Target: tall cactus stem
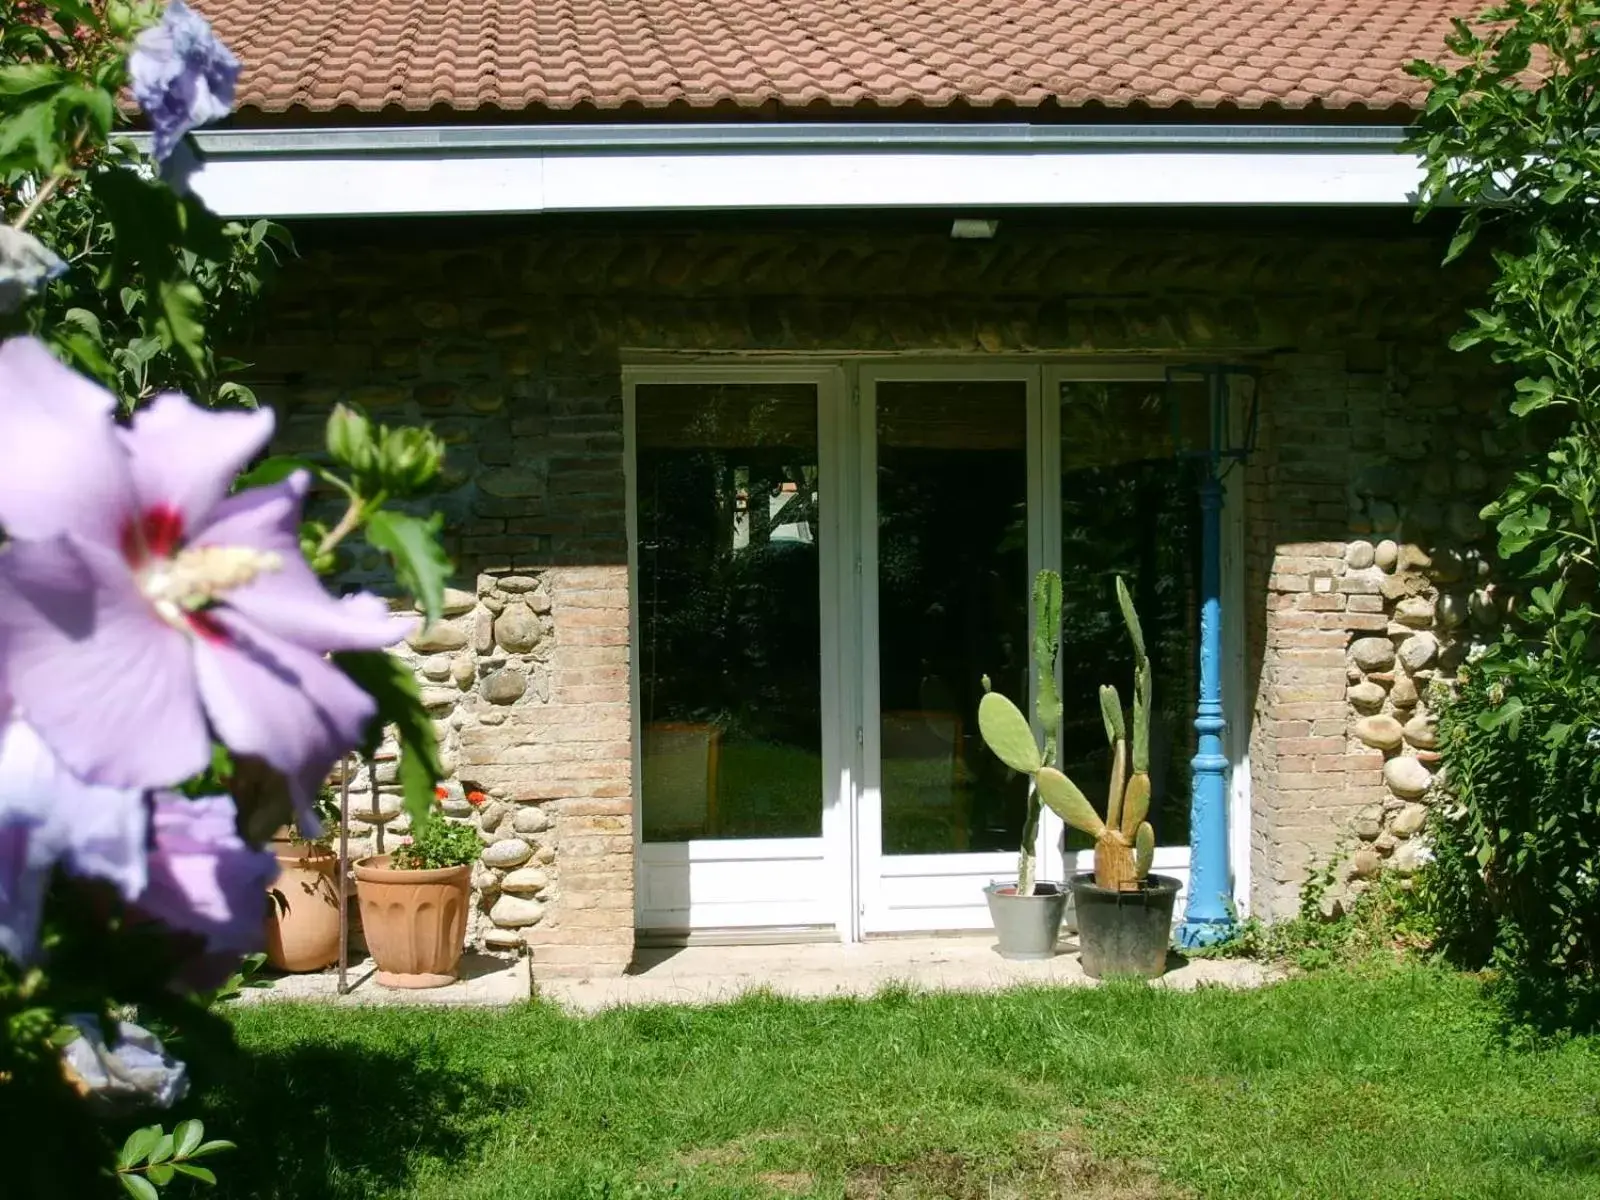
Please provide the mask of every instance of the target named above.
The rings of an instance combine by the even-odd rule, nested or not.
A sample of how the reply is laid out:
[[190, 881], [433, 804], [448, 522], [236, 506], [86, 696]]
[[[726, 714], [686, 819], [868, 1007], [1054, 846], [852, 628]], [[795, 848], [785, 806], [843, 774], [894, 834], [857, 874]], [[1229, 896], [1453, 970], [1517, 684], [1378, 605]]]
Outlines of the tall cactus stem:
[[1111, 775], [1107, 806], [1106, 824], [1113, 828], [1120, 828], [1124, 803], [1124, 796], [1127, 779], [1127, 742], [1119, 737], [1112, 745]]

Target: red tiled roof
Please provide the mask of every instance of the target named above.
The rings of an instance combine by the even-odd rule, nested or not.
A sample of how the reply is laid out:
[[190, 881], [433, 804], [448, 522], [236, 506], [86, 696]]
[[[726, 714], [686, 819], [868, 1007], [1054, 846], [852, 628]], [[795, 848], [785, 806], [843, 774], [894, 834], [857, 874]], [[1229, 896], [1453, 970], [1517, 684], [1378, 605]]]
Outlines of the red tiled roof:
[[1476, 11], [1466, 0], [267, 0], [195, 0], [246, 65], [239, 96], [241, 107], [260, 111], [593, 110], [756, 109], [813, 113], [828, 109], [918, 110], [956, 106], [1201, 108], [1382, 111], [1416, 106], [1423, 91], [1401, 68], [1412, 57], [1440, 57], [1450, 15]]

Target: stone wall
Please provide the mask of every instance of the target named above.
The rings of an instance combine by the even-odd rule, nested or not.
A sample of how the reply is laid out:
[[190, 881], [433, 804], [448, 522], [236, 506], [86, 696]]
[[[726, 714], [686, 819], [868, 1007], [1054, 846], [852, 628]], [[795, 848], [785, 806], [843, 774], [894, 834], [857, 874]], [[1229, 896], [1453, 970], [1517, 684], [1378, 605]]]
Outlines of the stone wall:
[[[259, 395], [283, 412], [285, 445], [314, 444], [330, 403], [354, 400], [382, 421], [430, 420], [451, 446], [442, 510], [458, 573], [450, 617], [411, 647], [454, 776], [452, 809], [479, 824], [486, 844], [473, 937], [488, 947], [533, 946], [536, 969], [619, 969], [632, 949], [632, 804], [621, 363], [644, 356], [880, 353], [1250, 360], [1262, 367], [1262, 444], [1245, 477], [1254, 907], [1271, 916], [1289, 911], [1308, 864], [1342, 847], [1360, 876], [1386, 854], [1404, 867], [1417, 808], [1384, 786], [1385, 752], [1408, 761], [1387, 769], [1397, 786], [1414, 792], [1428, 763], [1426, 682], [1462, 641], [1456, 615], [1483, 539], [1470, 514], [1490, 479], [1493, 395], [1477, 364], [1442, 349], [1474, 281], [1439, 277], [1440, 238], [1400, 217], [1380, 228], [1317, 229], [1010, 227], [992, 242], [953, 242], [936, 223], [711, 231], [582, 226], [531, 233], [522, 222], [421, 222], [298, 229], [305, 256], [289, 267], [250, 358]], [[1415, 667], [1383, 668], [1374, 637], [1417, 659], [1425, 603], [1441, 650]], [[363, 581], [377, 564], [356, 559], [348, 578]], [[393, 790], [380, 762], [376, 788]]]
[[1335, 860], [1346, 891], [1359, 889], [1387, 864], [1409, 876], [1425, 854], [1420, 834], [1438, 781], [1434, 707], [1478, 637], [1494, 632], [1502, 610], [1491, 576], [1492, 540], [1476, 514], [1503, 482], [1516, 446], [1483, 363], [1419, 342], [1283, 357], [1265, 382], [1269, 394], [1288, 393], [1294, 399], [1265, 404], [1264, 453], [1252, 471], [1249, 499], [1253, 580], [1265, 595], [1264, 638], [1256, 653], [1258, 688], [1252, 741], [1252, 902], [1256, 912], [1273, 917], [1293, 915], [1309, 867]]

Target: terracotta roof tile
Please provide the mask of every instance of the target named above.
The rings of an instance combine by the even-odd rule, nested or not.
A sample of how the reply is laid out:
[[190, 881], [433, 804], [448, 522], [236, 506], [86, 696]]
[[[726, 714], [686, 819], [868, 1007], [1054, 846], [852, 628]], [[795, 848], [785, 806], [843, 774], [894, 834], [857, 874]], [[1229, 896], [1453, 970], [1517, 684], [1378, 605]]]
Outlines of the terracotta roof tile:
[[1385, 110], [1417, 106], [1423, 89], [1401, 69], [1413, 57], [1439, 57], [1450, 17], [1475, 10], [1462, 0], [196, 0], [246, 66], [239, 97], [241, 108], [263, 111], [501, 110], [509, 112], [740, 107], [787, 109], [1087, 106]]

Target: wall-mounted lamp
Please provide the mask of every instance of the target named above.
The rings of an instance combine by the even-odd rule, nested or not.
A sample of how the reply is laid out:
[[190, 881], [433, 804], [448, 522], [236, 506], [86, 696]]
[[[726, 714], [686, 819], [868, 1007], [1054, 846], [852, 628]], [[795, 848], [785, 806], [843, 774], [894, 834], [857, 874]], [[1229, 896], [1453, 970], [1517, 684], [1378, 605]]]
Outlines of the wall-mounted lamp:
[[999, 220], [968, 218], [955, 218], [952, 223], [950, 235], [953, 239], [974, 240], [988, 240], [994, 238], [999, 226]]

